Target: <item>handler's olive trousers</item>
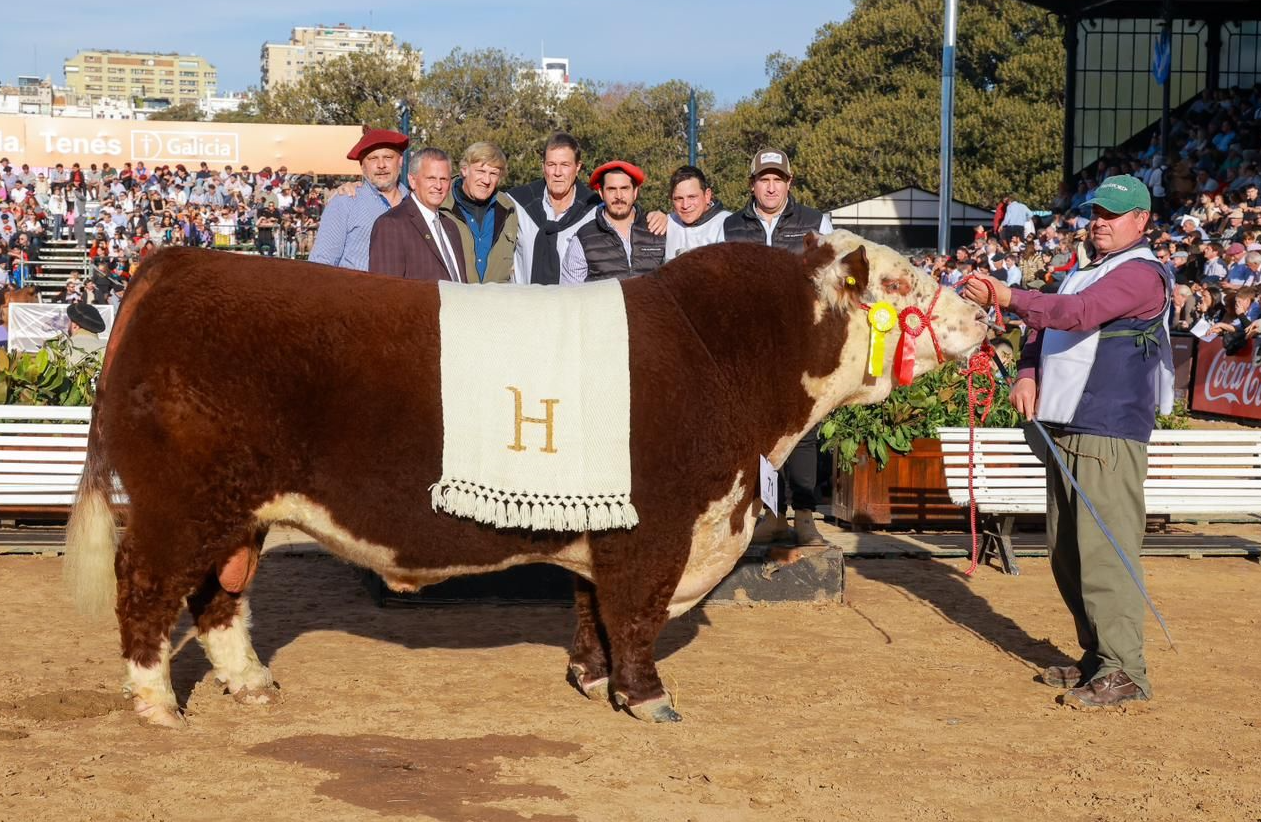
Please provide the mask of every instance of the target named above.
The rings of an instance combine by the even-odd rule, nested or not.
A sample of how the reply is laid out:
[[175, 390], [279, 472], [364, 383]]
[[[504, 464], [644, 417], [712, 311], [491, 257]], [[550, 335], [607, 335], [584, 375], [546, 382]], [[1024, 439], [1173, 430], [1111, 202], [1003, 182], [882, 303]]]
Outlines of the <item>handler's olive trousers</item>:
[[[1105, 534], [1053, 459], [1047, 458], [1047, 534], [1053, 574], [1061, 594], [1074, 619], [1080, 646], [1084, 651], [1081, 668], [1092, 679], [1121, 669], [1148, 697], [1152, 693], [1147, 675], [1143, 644], [1145, 604], [1141, 594]], [[1146, 521], [1143, 487], [1148, 467], [1146, 443], [1093, 435], [1063, 433], [1048, 429], [1060, 454], [1142, 580], [1140, 553]]]

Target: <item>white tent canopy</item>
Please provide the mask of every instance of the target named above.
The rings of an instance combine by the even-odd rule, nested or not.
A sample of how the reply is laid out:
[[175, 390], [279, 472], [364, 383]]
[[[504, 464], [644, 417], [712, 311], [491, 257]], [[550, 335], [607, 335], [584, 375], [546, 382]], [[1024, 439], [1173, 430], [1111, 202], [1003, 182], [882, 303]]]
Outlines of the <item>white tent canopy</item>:
[[[938, 194], [912, 186], [864, 200], [840, 206], [830, 212], [833, 224], [855, 230], [854, 226], [938, 226]], [[994, 212], [954, 200], [951, 209], [951, 229], [960, 227], [970, 229], [979, 224], [989, 227], [992, 223]]]

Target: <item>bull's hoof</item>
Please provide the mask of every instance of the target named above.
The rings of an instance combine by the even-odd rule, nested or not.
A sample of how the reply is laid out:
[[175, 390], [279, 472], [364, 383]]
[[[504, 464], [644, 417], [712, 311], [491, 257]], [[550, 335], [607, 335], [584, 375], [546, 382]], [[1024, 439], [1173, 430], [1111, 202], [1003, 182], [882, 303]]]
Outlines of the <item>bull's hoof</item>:
[[157, 727], [176, 729], [182, 729], [186, 727], [186, 721], [182, 713], [176, 708], [160, 705], [151, 704], [136, 696], [133, 701], [136, 715], [143, 723]]
[[242, 687], [230, 694], [237, 703], [245, 705], [265, 705], [278, 704], [284, 700], [277, 686], [273, 683], [262, 687]]
[[638, 720], [653, 722], [682, 722], [682, 717], [672, 706], [672, 700], [668, 693], [660, 697], [636, 704], [630, 704], [626, 696], [620, 693], [615, 693], [614, 698], [616, 703]]
[[595, 677], [588, 675], [585, 668], [582, 664], [570, 664], [569, 669], [570, 677], [576, 687], [584, 696], [594, 701], [609, 701], [609, 676]]

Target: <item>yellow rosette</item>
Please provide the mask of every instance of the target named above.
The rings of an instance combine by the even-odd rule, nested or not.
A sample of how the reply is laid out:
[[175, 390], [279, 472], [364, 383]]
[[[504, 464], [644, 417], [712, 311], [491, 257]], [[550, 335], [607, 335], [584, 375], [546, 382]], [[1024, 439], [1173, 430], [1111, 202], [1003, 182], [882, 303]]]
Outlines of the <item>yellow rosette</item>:
[[885, 356], [885, 336], [897, 326], [897, 310], [893, 305], [887, 302], [878, 302], [871, 306], [868, 312], [868, 319], [871, 330], [869, 353], [868, 371], [870, 375], [877, 378], [882, 375]]

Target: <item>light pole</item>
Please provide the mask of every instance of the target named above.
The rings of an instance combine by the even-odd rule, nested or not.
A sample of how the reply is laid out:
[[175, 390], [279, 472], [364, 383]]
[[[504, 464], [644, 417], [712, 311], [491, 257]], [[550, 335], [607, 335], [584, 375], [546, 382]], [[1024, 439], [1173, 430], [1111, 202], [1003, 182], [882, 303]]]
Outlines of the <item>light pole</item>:
[[396, 103], [396, 107], [399, 117], [399, 131], [408, 138], [409, 143], [403, 154], [403, 172], [404, 178], [407, 173], [408, 165], [410, 160], [411, 116], [410, 104], [405, 100], [401, 100]]
[[689, 94], [688, 113], [688, 164], [694, 166], [697, 164], [698, 156], [698, 145], [697, 138], [698, 124], [696, 95], [694, 89], [691, 89]]
[[953, 193], [952, 167], [953, 157], [953, 125], [957, 0], [946, 0], [942, 63], [941, 119], [939, 207], [938, 254], [947, 253], [950, 240]]

